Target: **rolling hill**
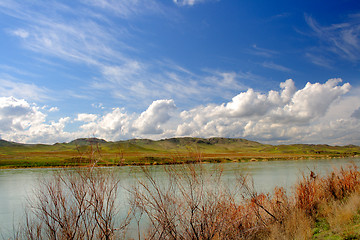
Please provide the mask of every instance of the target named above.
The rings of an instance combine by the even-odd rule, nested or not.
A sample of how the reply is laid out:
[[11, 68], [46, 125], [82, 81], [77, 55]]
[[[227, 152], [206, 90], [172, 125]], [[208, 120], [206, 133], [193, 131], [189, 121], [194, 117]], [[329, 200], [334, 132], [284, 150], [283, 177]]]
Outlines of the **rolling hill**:
[[223, 138], [219, 137], [211, 138], [203, 138], [183, 137], [181, 138], [172, 138], [159, 140], [141, 139], [134, 139], [123, 141], [110, 142], [103, 139], [93, 138], [80, 138], [67, 143], [57, 143], [52, 145], [40, 144], [24, 144], [0, 140], [0, 167], [35, 167], [64, 166], [85, 165], [95, 161], [101, 165], [131, 165], [154, 164], [167, 164], [198, 161], [211, 162], [242, 161], [262, 161], [296, 159], [305, 159], [339, 157], [357, 157], [360, 153], [360, 147], [355, 145], [341, 146], [318, 145], [310, 144], [276, 145], [262, 144], [258, 142], [237, 138]]

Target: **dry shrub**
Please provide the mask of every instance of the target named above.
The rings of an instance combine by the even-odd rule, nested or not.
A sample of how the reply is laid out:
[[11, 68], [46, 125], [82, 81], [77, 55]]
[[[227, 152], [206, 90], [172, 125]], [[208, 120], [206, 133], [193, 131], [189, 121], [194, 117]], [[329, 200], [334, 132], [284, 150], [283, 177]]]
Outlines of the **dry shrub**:
[[360, 173], [356, 165], [352, 164], [352, 165], [345, 167], [347, 168], [341, 167], [340, 169], [336, 169], [326, 176], [322, 177], [311, 172], [310, 176], [303, 175], [302, 179], [295, 187], [295, 191], [294, 195], [296, 207], [305, 211], [306, 214], [310, 216], [315, 217], [319, 214], [320, 206], [324, 206], [330, 202], [338, 200], [342, 200], [347, 197], [358, 189], [360, 185]]
[[360, 173], [356, 165], [352, 164], [346, 168], [342, 167], [340, 169], [336, 169], [330, 174], [326, 177], [324, 177], [323, 182], [324, 190], [327, 194], [327, 196], [335, 200], [343, 199], [348, 196], [356, 190], [357, 190], [360, 184]]
[[335, 231], [337, 231], [348, 225], [351, 223], [354, 217], [358, 212], [360, 209], [360, 194], [359, 192], [355, 192], [349, 196], [349, 198], [344, 201], [334, 201], [331, 203], [329, 203], [329, 209], [326, 217], [329, 224], [331, 228]]
[[257, 193], [252, 184], [244, 184], [243, 186], [244, 190], [243, 201], [242, 205], [247, 209], [248, 209], [249, 215], [252, 218], [251, 223], [251, 227], [247, 230], [253, 233], [247, 235], [247, 239], [266, 239], [272, 236], [272, 230], [273, 226], [283, 226], [285, 221], [287, 220], [289, 214], [292, 210], [291, 202], [287, 196], [286, 191], [282, 188], [275, 187], [273, 194], [267, 193]]
[[222, 171], [216, 171], [212, 174], [206, 172], [200, 164], [188, 164], [186, 165], [176, 166], [176, 170], [173, 166], [166, 166], [167, 177], [165, 185], [156, 180], [147, 168], [143, 168], [147, 181], [140, 181], [138, 185], [133, 188], [132, 192], [135, 203], [139, 211], [144, 211], [150, 222], [150, 228], [146, 238], [149, 239], [241, 239], [246, 235], [246, 231], [250, 225], [248, 216], [249, 212], [243, 206], [239, 205], [236, 199], [237, 191], [241, 186], [235, 186], [233, 191], [228, 190], [221, 181]]
[[265, 225], [274, 222], [281, 222], [285, 219], [288, 214], [290, 210], [290, 203], [285, 191], [284, 188], [275, 187], [274, 192], [271, 194], [268, 193], [266, 194], [263, 193], [259, 194], [254, 190], [256, 189], [251, 190], [249, 199], [251, 204], [250, 203], [250, 208], [257, 214], [258, 218], [263, 221]]
[[139, 181], [138, 185], [133, 187], [132, 194], [137, 211], [144, 213], [148, 217], [150, 224], [149, 232], [144, 237], [148, 239], [266, 239], [269, 234], [269, 226], [275, 223], [281, 224], [287, 217], [290, 210], [290, 203], [283, 188], [276, 188], [273, 195], [258, 193], [254, 190], [253, 185], [243, 176], [239, 177], [235, 185], [228, 188], [222, 179], [222, 171], [218, 169], [211, 173], [205, 171], [202, 165], [188, 164], [174, 167], [169, 165], [165, 167], [167, 174], [164, 184], [156, 179], [147, 168], [143, 168], [147, 181]]
[[34, 197], [29, 200], [29, 208], [26, 220], [26, 225], [23, 229], [21, 234], [23, 239], [112, 239], [118, 237], [125, 229], [128, 223], [128, 217], [121, 221], [117, 218], [116, 200], [119, 181], [112, 172], [99, 169], [84, 168], [71, 171], [59, 171], [55, 173], [49, 178], [40, 180], [37, 189], [34, 190]]
[[[221, 178], [221, 171], [216, 171], [212, 174], [206, 173], [201, 165], [185, 165], [176, 170], [173, 166], [165, 167], [168, 174], [164, 185], [160, 182], [145, 168], [143, 168], [148, 181], [141, 181], [132, 191], [135, 204], [138, 210], [143, 212], [150, 220], [150, 229], [146, 236], [147, 239], [310, 239], [312, 235], [312, 228], [316, 219], [324, 215], [329, 216], [328, 220], [331, 226], [346, 224], [352, 219], [360, 204], [360, 198], [351, 195], [359, 187], [359, 172], [354, 165], [334, 171], [329, 175], [324, 177], [318, 176], [313, 172], [308, 176], [304, 174], [302, 179], [295, 187], [294, 195], [289, 198], [283, 188], [276, 188], [272, 194], [258, 193], [255, 189], [253, 183], [248, 181], [246, 177], [239, 177], [235, 188], [226, 188]], [[329, 203], [342, 202], [350, 195], [351, 197], [343, 204], [334, 206]]]
[[[221, 169], [209, 172], [205, 170], [202, 164], [187, 164], [174, 166], [164, 166], [166, 178], [157, 176], [147, 167], [142, 168], [146, 180], [139, 180], [130, 191], [132, 201], [129, 206], [134, 206], [133, 216], [138, 225], [138, 239], [194, 239], [201, 240], [210, 239], [311, 239], [311, 229], [316, 218], [325, 217], [332, 228], [341, 227], [349, 223], [360, 208], [360, 196], [359, 191], [360, 175], [358, 169], [354, 165], [336, 170], [324, 177], [318, 176], [312, 172], [309, 176], [303, 174], [303, 178], [295, 187], [294, 195], [289, 197], [283, 188], [275, 188], [273, 193], [258, 193], [246, 176], [239, 176], [237, 180], [228, 185], [224, 181]], [[25, 239], [110, 239], [119, 238], [129, 222], [129, 217], [119, 220], [116, 214], [116, 198], [119, 179], [110, 172], [87, 168], [71, 172], [60, 171], [51, 178], [41, 181], [33, 199], [27, 219], [27, 224], [24, 228], [21, 237]], [[145, 215], [150, 227], [145, 231], [142, 219]]]
[[[334, 169], [331, 173], [323, 177], [318, 175], [311, 171], [309, 175], [303, 174], [300, 182], [295, 185], [294, 198], [290, 200], [284, 196], [275, 189], [273, 197], [261, 197], [258, 203], [271, 213], [275, 221], [269, 222], [269, 217], [266, 224], [270, 239], [307, 239], [311, 238], [311, 231], [314, 221], [319, 217], [325, 217], [330, 226], [334, 231], [339, 230], [351, 222], [353, 218], [360, 208], [360, 195], [358, 191], [360, 184], [360, 173], [355, 165], [352, 165], [338, 169]], [[285, 202], [285, 204], [276, 204], [279, 202]]]
[[277, 222], [273, 224], [269, 227], [270, 234], [268, 239], [275, 240], [282, 240], [295, 239], [299, 240], [306, 239], [310, 239], [312, 235], [312, 228], [313, 222], [310, 217], [306, 215], [304, 211], [295, 208], [284, 218], [282, 222]]
[[311, 216], [315, 216], [317, 214], [319, 206], [322, 202], [324, 198], [324, 191], [322, 186], [322, 180], [319, 176], [315, 176], [312, 171], [308, 177], [304, 174], [302, 175], [302, 179], [295, 187], [295, 191], [294, 195], [296, 207], [304, 211], [307, 215]]

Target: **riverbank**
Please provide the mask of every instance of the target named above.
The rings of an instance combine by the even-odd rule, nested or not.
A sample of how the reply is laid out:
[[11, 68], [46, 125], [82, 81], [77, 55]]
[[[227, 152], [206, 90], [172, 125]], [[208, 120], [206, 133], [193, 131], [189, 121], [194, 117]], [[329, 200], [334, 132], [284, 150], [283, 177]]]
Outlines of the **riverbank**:
[[[104, 161], [100, 160], [96, 162], [96, 166], [101, 167], [133, 166], [165, 165], [185, 164], [200, 163], [222, 163], [239, 162], [243, 163], [254, 162], [283, 161], [304, 161], [309, 160], [332, 159], [339, 159], [345, 157], [331, 156], [304, 156], [300, 155], [292, 156], [270, 156], [264, 157], [252, 156], [240, 157], [231, 155], [231, 157], [214, 157], [214, 158], [203, 156], [201, 160], [193, 160], [192, 158], [177, 160], [175, 161], [170, 158], [160, 158], [151, 156], [145, 157], [140, 157], [135, 161], [123, 161], [122, 163], [118, 163], [111, 161]], [[0, 158], [0, 169], [44, 168], [62, 168], [85, 167], [93, 166], [93, 164], [90, 160], [86, 159], [80, 162], [69, 163], [66, 159], [54, 160], [33, 159], [10, 161], [4, 161]], [[359, 158], [358, 154], [353, 156], [347, 156], [347, 158]]]
[[95, 162], [100, 166], [164, 165], [185, 163], [202, 162], [210, 163], [231, 162], [245, 162], [287, 160], [306, 160], [330, 158], [359, 157], [360, 147], [352, 145], [344, 146], [314, 145], [299, 144], [289, 145], [269, 145], [243, 139], [213, 138], [206, 139], [198, 138], [177, 138], [155, 141], [144, 139], [134, 139], [125, 141], [113, 142], [108, 142], [104, 140], [93, 138], [88, 139], [78, 139], [68, 143], [57, 143], [52, 145], [36, 144], [23, 144], [8, 142], [1, 140], [0, 145], [0, 168], [11, 168], [64, 167], [87, 166]]

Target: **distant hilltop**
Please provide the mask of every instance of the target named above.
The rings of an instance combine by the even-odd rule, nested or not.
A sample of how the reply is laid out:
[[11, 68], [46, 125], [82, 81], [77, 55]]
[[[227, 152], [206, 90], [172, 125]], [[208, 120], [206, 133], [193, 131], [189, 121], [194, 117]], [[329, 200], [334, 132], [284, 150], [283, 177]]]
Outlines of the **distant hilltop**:
[[51, 146], [62, 145], [66, 144], [71, 145], [78, 145], [101, 144], [128, 143], [135, 144], [167, 143], [181, 145], [197, 144], [214, 145], [240, 144], [250, 146], [277, 146], [281, 148], [281, 146], [297, 146], [320, 147], [324, 147], [335, 148], [342, 147], [355, 148], [360, 146], [350, 144], [345, 146], [332, 146], [325, 144], [293, 144], [279, 145], [263, 144], [258, 142], [245, 139], [241, 138], [236, 138], [214, 137], [208, 138], [186, 137], [180, 137], [163, 139], [159, 140], [143, 139], [134, 139], [114, 141], [107, 141], [103, 139], [92, 137], [94, 138], [79, 138], [66, 143], [44, 144], [29, 144], [13, 142], [0, 139], [0, 147], [17, 146], [47, 146], [45, 145]]
[[100, 166], [167, 164], [189, 163], [201, 161], [202, 162], [236, 162], [286, 160], [298, 160], [346, 157], [359, 157], [360, 153], [360, 147], [355, 145], [339, 146], [332, 146], [321, 144], [302, 144], [276, 145], [264, 144], [254, 141], [238, 138], [224, 138], [220, 137], [206, 138], [180, 137], [157, 140], [143, 139], [133, 139], [113, 142], [97, 138], [82, 138], [76, 139], [67, 143], [56, 143], [51, 145], [41, 144], [24, 144], [0, 140], [0, 168], [31, 167], [85, 166], [94, 161]]
[[[114, 143], [123, 143], [127, 142], [132, 143], [145, 143], [162, 142], [166, 142], [183, 145], [196, 143], [201, 144], [206, 144], [210, 145], [219, 144], [245, 143], [259, 144], [264, 145], [260, 143], [240, 138], [231, 138], [217, 137], [207, 138], [185, 137], [180, 137], [176, 138], [171, 138], [158, 140], [144, 139], [134, 139], [114, 141], [107, 141], [103, 139], [97, 138], [79, 138], [71, 141], [67, 143], [56, 143], [52, 145], [56, 145], [61, 144], [82, 145], [95, 144], [95, 143], [99, 144]], [[10, 141], [2, 140], [0, 138], [0, 146], [25, 145], [50, 145], [52, 144], [30, 144], [18, 143]]]

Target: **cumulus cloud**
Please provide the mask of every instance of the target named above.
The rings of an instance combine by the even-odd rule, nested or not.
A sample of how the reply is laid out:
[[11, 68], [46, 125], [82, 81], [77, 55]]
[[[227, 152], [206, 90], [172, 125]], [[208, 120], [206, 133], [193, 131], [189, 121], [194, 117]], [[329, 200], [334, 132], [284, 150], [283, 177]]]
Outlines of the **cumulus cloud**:
[[63, 118], [56, 122], [52, 122], [49, 124], [45, 123], [47, 116], [34, 104], [30, 104], [25, 100], [12, 97], [0, 97], [0, 125], [1, 137], [8, 140], [20, 142], [37, 142], [46, 143], [61, 140], [68, 137], [63, 131], [66, 122], [69, 121], [69, 118]]
[[133, 138], [161, 138], [179, 136], [211, 137], [215, 136], [232, 137], [241, 137], [264, 142], [275, 143], [318, 143], [341, 144], [351, 143], [360, 144], [359, 133], [360, 120], [356, 117], [360, 107], [360, 97], [346, 95], [351, 89], [350, 85], [346, 83], [341, 85], [341, 79], [331, 79], [324, 83], [307, 83], [303, 89], [296, 89], [294, 81], [289, 79], [280, 84], [280, 91], [272, 90], [267, 93], [263, 93], [250, 89], [240, 93], [234, 97], [229, 102], [221, 104], [211, 104], [200, 106], [180, 112], [176, 111], [175, 103], [172, 99], [154, 101], [142, 114], [127, 114], [124, 109], [117, 108], [92, 122], [88, 122], [81, 127], [84, 133], [95, 133], [95, 135], [106, 139], [115, 140]]
[[64, 142], [72, 140], [80, 136], [76, 133], [72, 133], [64, 131], [66, 126], [70, 121], [70, 117], [63, 117], [65, 118], [60, 118], [57, 122], [53, 121], [49, 123], [44, 122], [39, 124], [32, 123], [28, 130], [23, 132], [20, 132], [14, 136], [12, 140], [19, 142], [32, 143], [47, 143]]
[[102, 115], [87, 113], [78, 114], [74, 120], [80, 123], [80, 128], [70, 133], [64, 130], [73, 122], [69, 117], [63, 117], [57, 121], [47, 122], [47, 117], [36, 104], [31, 104], [24, 100], [11, 97], [7, 98], [0, 98], [0, 127], [1, 137], [8, 140], [23, 142], [56, 142], [83, 137], [94, 136], [114, 141], [123, 139], [140, 138], [147, 138], [158, 139], [168, 137], [193, 136], [200, 137], [212, 137], [216, 136], [242, 138], [271, 143], [301, 143], [360, 144], [360, 95], [351, 93], [351, 86], [347, 83], [341, 84], [341, 79], [331, 79], [324, 83], [308, 83], [301, 89], [296, 89], [294, 81], [289, 79], [280, 84], [280, 89], [264, 93], [251, 89], [241, 92], [229, 101], [221, 104], [207, 104], [179, 112], [173, 99], [165, 99], [153, 101], [148, 108], [141, 113], [127, 113], [124, 108], [115, 108]]
[[152, 103], [147, 110], [140, 115], [139, 118], [135, 121], [134, 126], [138, 131], [141, 134], [159, 134], [163, 133], [163, 129], [161, 129], [161, 124], [163, 124], [167, 122], [171, 117], [170, 113], [174, 110], [177, 109], [173, 100], [157, 100]]
[[346, 93], [350, 90], [350, 85], [351, 84], [347, 83], [341, 86], [336, 85], [342, 81], [341, 79], [329, 79], [325, 84], [315, 83], [316, 84], [307, 83], [303, 89], [299, 90], [293, 95], [291, 103], [285, 106], [282, 113], [286, 116], [291, 116], [295, 119], [306, 120], [310, 120], [316, 117], [324, 115], [328, 109], [331, 104], [340, 96]]
[[116, 140], [132, 138], [132, 128], [131, 124], [134, 118], [134, 115], [128, 115], [123, 109], [119, 108], [113, 108], [112, 112], [108, 113], [94, 121], [87, 123], [81, 126], [82, 132], [83, 135], [92, 136], [92, 135], [109, 140]]
[[[163, 126], [170, 120], [172, 113], [176, 108], [175, 104], [173, 100], [155, 100], [145, 111], [140, 114], [129, 114], [122, 108], [115, 108], [110, 112], [99, 118], [95, 118], [91, 121], [89, 121], [81, 126], [82, 134], [90, 136], [94, 135], [98, 137], [110, 140], [130, 139], [130, 138], [155, 136], [161, 137], [164, 132]], [[77, 119], [90, 120], [91, 114], [79, 114]]]
[[[213, 136], [242, 137], [246, 137], [251, 139], [264, 141], [295, 142], [302, 142], [306, 136], [310, 136], [314, 133], [319, 134], [318, 127], [319, 121], [329, 123], [328, 119], [323, 119], [330, 107], [350, 90], [350, 86], [348, 83], [338, 86], [342, 79], [331, 79], [323, 84], [317, 83], [313, 84], [309, 83], [302, 89], [296, 90], [292, 79], [280, 84], [282, 90], [278, 92], [273, 90], [265, 94], [250, 89], [237, 95], [230, 102], [219, 105], [212, 105], [202, 106], [188, 111], [184, 111], [180, 114], [183, 121], [177, 128], [176, 135], [180, 136], [185, 135], [195, 136], [199, 135], [208, 137]], [[320, 141], [328, 141], [328, 139], [316, 139]], [[328, 126], [327, 133], [332, 129]], [[345, 127], [352, 128], [353, 124]]]
[[88, 122], [92, 122], [96, 120], [98, 116], [94, 114], [90, 114], [82, 113], [80, 114], [78, 114], [77, 119], [76, 117], [75, 121]]
[[267, 94], [256, 92], [252, 89], [249, 89], [245, 92], [239, 94], [232, 98], [230, 102], [219, 105], [209, 105], [205, 107], [201, 107], [193, 109], [189, 111], [184, 111], [182, 115], [184, 119], [193, 118], [193, 114], [198, 115], [196, 119], [213, 118], [244, 118], [264, 116], [268, 112], [272, 110], [278, 106], [282, 106], [290, 101], [291, 95], [295, 90], [294, 82], [290, 79], [285, 82], [280, 84], [282, 90], [280, 93], [275, 91], [271, 91]]
[[30, 106], [25, 100], [21, 99], [21, 100], [11, 97], [0, 97], [0, 129], [3, 133], [5, 132], [18, 131], [26, 130], [32, 123], [38, 123], [44, 121], [45, 115], [40, 112], [36, 106]]

